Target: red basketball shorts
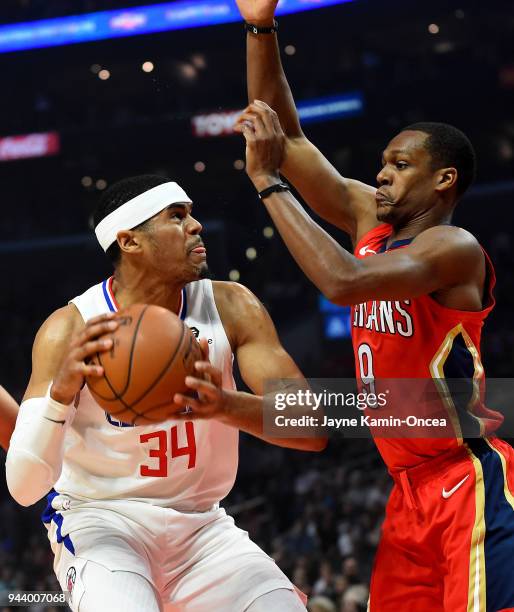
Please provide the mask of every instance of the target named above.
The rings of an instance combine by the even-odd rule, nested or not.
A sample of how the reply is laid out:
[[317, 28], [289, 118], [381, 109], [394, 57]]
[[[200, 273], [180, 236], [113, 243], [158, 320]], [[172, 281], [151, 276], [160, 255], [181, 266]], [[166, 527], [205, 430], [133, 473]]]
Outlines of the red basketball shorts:
[[370, 591], [370, 612], [495, 612], [514, 611], [514, 448], [498, 438], [469, 440], [461, 447], [416, 467], [394, 475], [395, 484], [387, 506], [381, 541], [376, 556]]

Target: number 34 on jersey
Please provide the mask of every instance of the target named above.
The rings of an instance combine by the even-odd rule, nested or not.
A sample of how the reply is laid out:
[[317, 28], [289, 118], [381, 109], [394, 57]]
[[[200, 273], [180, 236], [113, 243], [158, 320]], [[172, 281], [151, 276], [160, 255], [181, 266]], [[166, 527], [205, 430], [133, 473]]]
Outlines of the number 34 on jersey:
[[[140, 475], [144, 477], [167, 477], [172, 469], [172, 461], [179, 457], [188, 457], [187, 469], [191, 469], [195, 467], [196, 463], [196, 445], [194, 423], [191, 421], [186, 421], [182, 424], [174, 425], [168, 430], [161, 430], [140, 435], [140, 443], [146, 447], [149, 460], [148, 464], [144, 464], [140, 466]], [[185, 445], [179, 447], [179, 438], [185, 438]]]

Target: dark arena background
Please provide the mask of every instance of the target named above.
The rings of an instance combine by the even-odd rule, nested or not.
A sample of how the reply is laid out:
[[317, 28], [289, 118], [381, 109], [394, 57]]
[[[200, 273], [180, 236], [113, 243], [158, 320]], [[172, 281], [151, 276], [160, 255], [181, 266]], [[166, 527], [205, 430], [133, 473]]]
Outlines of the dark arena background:
[[[230, 132], [235, 112], [245, 107], [245, 35], [240, 21], [195, 27], [203, 18], [201, 9], [183, 12], [185, 28], [144, 34], [144, 0], [122, 2], [91, 0], [3, 0], [0, 4], [0, 195], [2, 211], [0, 322], [2, 333], [0, 383], [20, 401], [30, 375], [32, 342], [37, 329], [51, 312], [111, 273], [109, 264], [93, 236], [90, 217], [103, 189], [118, 179], [138, 173], [162, 174], [180, 182], [194, 201], [196, 216], [202, 222], [214, 278], [240, 280], [261, 298], [277, 325], [281, 339], [307, 377], [354, 377], [348, 310], [331, 307], [301, 273], [276, 234], [245, 173], [243, 140]], [[514, 12], [511, 2], [356, 0], [325, 7], [323, 1], [306, 3], [307, 11], [281, 15], [279, 37], [284, 65], [296, 98], [306, 110], [305, 132], [344, 175], [374, 184], [382, 150], [391, 136], [404, 125], [424, 120], [451, 122], [466, 132], [478, 150], [478, 181], [458, 207], [456, 222], [474, 233], [492, 257], [497, 271], [496, 305], [483, 335], [483, 358], [489, 376], [511, 377], [514, 371], [514, 237]], [[390, 481], [379, 455], [369, 440], [333, 440], [321, 455], [285, 450], [242, 434], [239, 473], [235, 488], [223, 504], [236, 520], [311, 599], [310, 610], [318, 612], [354, 612], [366, 610], [369, 579]], [[2, 475], [0, 487], [0, 590], [57, 590], [46, 532], [39, 518], [42, 504], [24, 510], [11, 500]], [[37, 21], [125, 8], [114, 23], [118, 30], [99, 39], [80, 41], [80, 28], [68, 29], [69, 44], [55, 45], [60, 35], [34, 31]], [[332, 234], [349, 246], [344, 236], [331, 228]]]

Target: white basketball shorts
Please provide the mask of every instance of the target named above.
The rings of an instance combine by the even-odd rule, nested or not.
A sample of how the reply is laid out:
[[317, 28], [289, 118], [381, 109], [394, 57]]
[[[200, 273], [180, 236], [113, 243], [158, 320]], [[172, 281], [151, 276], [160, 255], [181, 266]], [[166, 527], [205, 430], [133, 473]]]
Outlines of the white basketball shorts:
[[[48, 529], [48, 536], [55, 556], [54, 569], [62, 589], [72, 593], [71, 605], [73, 612], [80, 612], [80, 600], [86, 588], [93, 587], [82, 583], [81, 571], [87, 561], [95, 562], [112, 571], [132, 572], [146, 578], [160, 597], [163, 605], [170, 604], [178, 612], [242, 612], [258, 597], [274, 590], [283, 588], [295, 590], [293, 585], [272, 559], [250, 540], [247, 533], [235, 526], [233, 518], [227, 515], [223, 507], [200, 513], [184, 513], [138, 501], [116, 500], [82, 502], [54, 492], [48, 496], [49, 504], [42, 518]], [[99, 590], [109, 588], [109, 584], [93, 586]]]

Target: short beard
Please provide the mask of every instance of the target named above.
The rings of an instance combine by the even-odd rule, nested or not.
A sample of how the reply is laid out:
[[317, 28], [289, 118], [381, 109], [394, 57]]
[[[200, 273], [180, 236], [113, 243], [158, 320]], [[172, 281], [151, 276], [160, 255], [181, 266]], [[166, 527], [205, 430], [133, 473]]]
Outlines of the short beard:
[[213, 275], [210, 269], [209, 268], [207, 263], [206, 263], [201, 266], [201, 267], [198, 274], [198, 280], [208, 279], [212, 279]]
[[385, 223], [390, 223], [392, 222], [390, 218], [393, 215], [388, 214], [388, 213], [383, 211], [379, 213], [378, 210], [376, 216], [378, 222]]
[[388, 207], [390, 206], [379, 209], [381, 210], [377, 210], [376, 217], [379, 222], [389, 224], [394, 226], [398, 221], [398, 217], [401, 211], [400, 211], [395, 207]]

